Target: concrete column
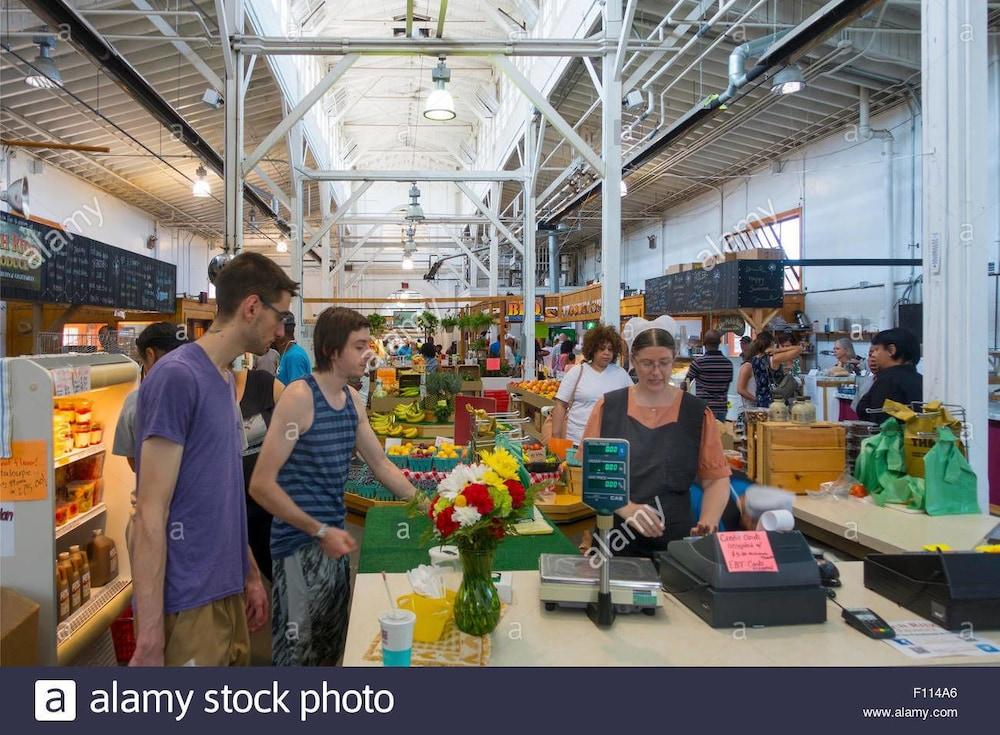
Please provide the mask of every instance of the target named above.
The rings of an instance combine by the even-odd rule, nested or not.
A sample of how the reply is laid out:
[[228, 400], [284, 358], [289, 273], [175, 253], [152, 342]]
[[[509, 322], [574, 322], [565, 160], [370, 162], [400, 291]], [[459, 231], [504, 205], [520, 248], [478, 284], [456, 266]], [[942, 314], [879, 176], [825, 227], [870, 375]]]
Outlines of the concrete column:
[[[244, 155], [243, 146], [243, 121], [244, 101], [241, 93], [244, 74], [242, 54], [234, 50], [233, 74], [226, 74], [224, 94], [225, 98], [224, 187], [225, 221], [225, 248], [229, 253], [238, 254], [243, 249], [243, 190], [244, 180], [242, 168]], [[245, 21], [243, 0], [226, 0], [225, 7], [228, 28], [234, 33], [242, 33]], [[223, 43], [229, 43], [228, 39], [223, 39]]]
[[622, 161], [621, 138], [621, 112], [622, 84], [620, 78], [616, 78], [615, 59], [616, 46], [622, 29], [622, 2], [609, 2], [605, 5], [604, 36], [610, 42], [602, 61], [602, 157], [606, 168], [602, 190], [601, 292], [602, 304], [602, 321], [616, 328], [620, 327], [621, 233], [621, 203], [620, 194]]
[[987, 261], [990, 238], [987, 223], [987, 180], [986, 159], [988, 122], [987, 115], [987, 42], [986, 3], [974, 2], [942, 3], [938, 0], [922, 0], [922, 33], [923, 239], [923, 352], [924, 398], [964, 406], [969, 424], [969, 461], [977, 475], [980, 506], [985, 512], [988, 507], [987, 443]]

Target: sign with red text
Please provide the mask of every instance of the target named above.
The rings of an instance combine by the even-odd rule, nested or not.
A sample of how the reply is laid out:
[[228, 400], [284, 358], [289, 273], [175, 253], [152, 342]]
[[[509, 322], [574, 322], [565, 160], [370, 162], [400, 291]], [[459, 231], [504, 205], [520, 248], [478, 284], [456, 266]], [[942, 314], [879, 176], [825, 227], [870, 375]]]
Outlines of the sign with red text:
[[717, 536], [727, 569], [730, 573], [757, 572], [777, 572], [778, 568], [768, 536], [766, 531], [740, 531], [736, 532], [719, 532]]

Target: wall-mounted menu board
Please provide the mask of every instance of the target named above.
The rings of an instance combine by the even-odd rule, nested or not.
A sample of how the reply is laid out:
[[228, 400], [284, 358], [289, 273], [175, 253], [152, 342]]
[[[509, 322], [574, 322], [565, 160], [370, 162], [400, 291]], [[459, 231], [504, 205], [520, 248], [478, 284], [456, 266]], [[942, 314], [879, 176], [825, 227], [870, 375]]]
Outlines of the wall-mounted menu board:
[[647, 316], [678, 315], [743, 308], [776, 308], [783, 304], [784, 268], [776, 261], [735, 260], [721, 263], [710, 269], [696, 269], [649, 279], [645, 283], [645, 311]]
[[176, 266], [79, 235], [27, 220], [5, 212], [0, 212], [0, 289], [4, 298], [44, 302], [108, 307], [125, 310], [172, 313], [175, 309], [176, 281]]

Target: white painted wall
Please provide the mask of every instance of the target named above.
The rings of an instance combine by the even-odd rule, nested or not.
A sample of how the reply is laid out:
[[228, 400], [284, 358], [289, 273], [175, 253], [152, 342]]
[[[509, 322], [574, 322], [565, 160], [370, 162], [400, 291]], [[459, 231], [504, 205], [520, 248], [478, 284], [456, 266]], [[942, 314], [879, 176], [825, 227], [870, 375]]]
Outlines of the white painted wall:
[[[81, 179], [45, 164], [41, 174], [29, 173], [31, 155], [19, 149], [9, 162], [10, 182], [27, 175], [30, 189], [30, 210], [32, 215], [62, 224], [67, 231], [95, 239], [113, 246], [139, 253], [177, 265], [177, 292], [195, 295], [208, 289], [207, 267], [210, 257], [208, 242], [201, 237], [177, 228], [157, 228], [158, 244], [154, 251], [146, 247], [147, 237], [155, 231], [155, 220], [150, 214], [126, 203]], [[8, 173], [4, 165], [0, 170], [4, 177]]]

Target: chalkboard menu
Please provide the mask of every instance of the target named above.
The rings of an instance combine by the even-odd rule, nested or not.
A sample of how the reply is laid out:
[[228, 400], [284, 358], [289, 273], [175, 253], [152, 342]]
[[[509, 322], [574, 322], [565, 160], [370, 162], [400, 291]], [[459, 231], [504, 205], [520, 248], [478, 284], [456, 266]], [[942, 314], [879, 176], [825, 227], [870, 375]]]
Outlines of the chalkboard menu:
[[737, 260], [721, 263], [710, 269], [696, 269], [645, 280], [645, 311], [647, 316], [678, 315], [743, 308], [776, 308], [783, 304], [784, 268], [776, 261]]
[[0, 291], [4, 299], [18, 299], [41, 302], [96, 306], [135, 311], [173, 313], [175, 309], [176, 281], [176, 266], [79, 235], [23, 219], [8, 213], [0, 212]]

